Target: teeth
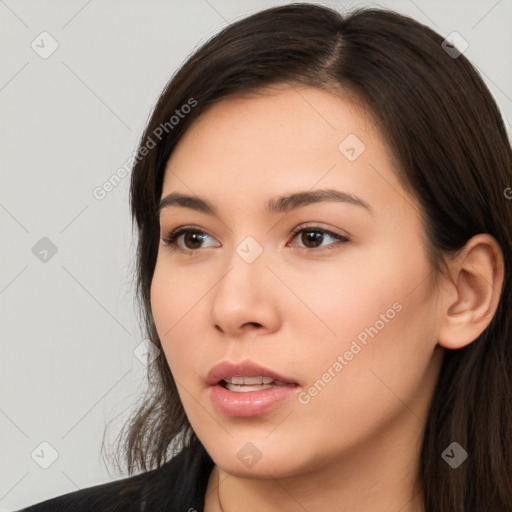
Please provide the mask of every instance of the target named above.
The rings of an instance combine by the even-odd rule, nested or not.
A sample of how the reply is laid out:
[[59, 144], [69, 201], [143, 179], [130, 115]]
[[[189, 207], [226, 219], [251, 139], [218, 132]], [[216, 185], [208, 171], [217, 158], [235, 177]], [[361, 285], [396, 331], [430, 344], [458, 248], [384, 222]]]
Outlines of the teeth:
[[271, 384], [274, 379], [269, 377], [265, 377], [261, 376], [252, 377], [232, 376], [234, 377], [225, 378], [224, 381], [229, 384], [229, 383], [239, 385], [250, 385], [267, 384]]
[[257, 376], [253, 377], [233, 376], [224, 379], [226, 389], [233, 392], [243, 392], [258, 391], [271, 388], [272, 387], [281, 384], [270, 377]]
[[263, 384], [255, 385], [233, 384], [226, 381], [226, 387], [229, 391], [236, 392], [243, 392], [258, 391], [266, 389], [273, 387], [273, 384]]

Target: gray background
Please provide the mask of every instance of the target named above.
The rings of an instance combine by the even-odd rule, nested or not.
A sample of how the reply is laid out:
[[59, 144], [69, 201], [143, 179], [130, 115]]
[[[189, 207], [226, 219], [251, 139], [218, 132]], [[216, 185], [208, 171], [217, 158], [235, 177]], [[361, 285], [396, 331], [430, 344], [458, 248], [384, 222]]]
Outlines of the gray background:
[[[145, 388], [144, 344], [134, 303], [132, 281], [135, 243], [128, 208], [129, 175], [100, 201], [93, 196], [93, 190], [110, 178], [132, 155], [155, 100], [172, 73], [197, 46], [228, 23], [261, 9], [286, 2], [218, 0], [166, 1], [28, 1], [0, 0], [0, 86], [2, 151], [1, 156], [0, 215], [2, 234], [0, 289], [1, 322], [0, 389], [0, 510], [12, 510], [62, 494], [122, 477], [99, 455], [106, 422], [114, 420], [107, 439], [112, 440]], [[405, 0], [379, 2], [318, 2], [345, 11], [357, 5], [387, 6], [427, 24], [445, 37], [455, 30], [470, 43], [465, 55], [478, 67], [507, 120], [512, 120], [512, 0], [444, 1]], [[58, 49], [47, 58], [40, 57], [54, 44], [45, 31], [58, 43]], [[42, 467], [52, 462], [53, 449], [58, 456], [46, 470]]]

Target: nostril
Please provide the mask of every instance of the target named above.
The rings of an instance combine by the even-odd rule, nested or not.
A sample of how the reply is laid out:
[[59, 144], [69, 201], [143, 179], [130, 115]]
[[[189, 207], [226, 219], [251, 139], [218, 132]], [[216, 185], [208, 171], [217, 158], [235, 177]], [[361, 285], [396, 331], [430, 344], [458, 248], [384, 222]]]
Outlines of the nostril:
[[[255, 328], [259, 328], [263, 326], [259, 323], [255, 322], [248, 322], [243, 326], [250, 326]], [[217, 324], [215, 325], [215, 329], [222, 333], [226, 332]]]

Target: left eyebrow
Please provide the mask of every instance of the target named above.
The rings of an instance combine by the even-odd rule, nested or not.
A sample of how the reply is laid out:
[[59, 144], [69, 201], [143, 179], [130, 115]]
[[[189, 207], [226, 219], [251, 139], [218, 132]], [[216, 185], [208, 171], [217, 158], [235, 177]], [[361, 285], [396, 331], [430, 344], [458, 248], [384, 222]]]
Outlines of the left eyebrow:
[[368, 203], [355, 195], [333, 189], [323, 189], [319, 190], [299, 192], [269, 200], [265, 208], [266, 213], [284, 213], [311, 204], [321, 202], [339, 202], [359, 206], [365, 208], [373, 215], [373, 210]]
[[[323, 202], [339, 202], [359, 206], [365, 209], [373, 215], [374, 211], [368, 203], [355, 195], [333, 189], [323, 189], [319, 190], [297, 192], [291, 194], [270, 199], [265, 206], [265, 212], [270, 214], [285, 213], [314, 203]], [[177, 192], [172, 192], [161, 200], [158, 206], [157, 213], [160, 214], [163, 209], [173, 206], [177, 206], [202, 212], [214, 216], [218, 216], [217, 209], [208, 201], [197, 196], [191, 196]]]

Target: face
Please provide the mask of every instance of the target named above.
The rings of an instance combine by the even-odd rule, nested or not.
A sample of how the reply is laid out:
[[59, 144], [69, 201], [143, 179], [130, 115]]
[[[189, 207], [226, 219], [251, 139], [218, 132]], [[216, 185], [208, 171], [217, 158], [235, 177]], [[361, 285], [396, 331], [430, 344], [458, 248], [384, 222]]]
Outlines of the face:
[[[289, 476], [326, 466], [369, 446], [381, 446], [401, 438], [418, 447], [420, 418], [425, 418], [438, 373], [440, 347], [436, 346], [436, 296], [430, 288], [431, 271], [423, 244], [419, 207], [398, 183], [386, 145], [369, 117], [343, 97], [307, 87], [297, 90], [284, 86], [250, 97], [224, 99], [202, 115], [188, 130], [169, 159], [164, 181], [160, 217], [161, 239], [151, 291], [152, 310], [159, 336], [190, 424], [219, 468], [240, 476]], [[220, 377], [273, 377], [269, 385], [255, 385], [248, 379], [225, 383]], [[196, 201], [170, 201], [170, 194], [180, 194], [194, 197]], [[212, 368], [223, 361], [234, 365], [212, 373]]]

